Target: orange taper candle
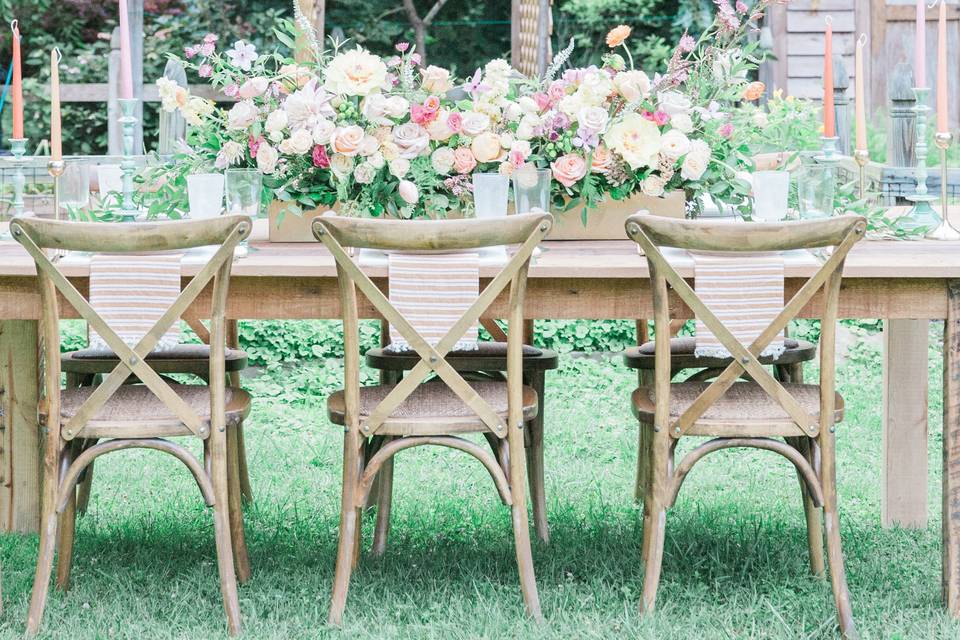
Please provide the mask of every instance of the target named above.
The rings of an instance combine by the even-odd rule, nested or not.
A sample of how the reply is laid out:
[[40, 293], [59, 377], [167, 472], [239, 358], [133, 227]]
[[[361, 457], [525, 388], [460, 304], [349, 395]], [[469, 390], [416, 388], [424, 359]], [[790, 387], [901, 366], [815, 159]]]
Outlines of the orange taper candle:
[[11, 24], [12, 34], [13, 34], [12, 43], [13, 57], [12, 64], [13, 68], [12, 79], [13, 131], [13, 139], [24, 139], [23, 109], [24, 107], [23, 102], [20, 35], [18, 27], [18, 21], [14, 20]]

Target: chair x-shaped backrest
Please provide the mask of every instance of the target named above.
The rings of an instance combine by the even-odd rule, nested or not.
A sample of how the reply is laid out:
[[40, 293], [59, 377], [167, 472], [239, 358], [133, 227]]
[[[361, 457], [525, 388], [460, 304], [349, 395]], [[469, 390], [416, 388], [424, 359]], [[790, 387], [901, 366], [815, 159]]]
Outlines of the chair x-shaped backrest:
[[213, 278], [232, 261], [235, 247], [249, 230], [244, 222], [236, 225], [209, 261], [189, 283], [156, 323], [133, 348], [126, 344], [93, 308], [87, 300], [61, 272], [25, 229], [19, 226], [14, 230], [15, 236], [35, 260], [38, 269], [102, 338], [120, 361], [115, 368], [91, 394], [62, 429], [63, 438], [68, 441], [79, 435], [84, 427], [103, 407], [132, 373], [175, 414], [191, 432], [202, 438], [209, 436], [206, 426], [197, 414], [144, 360], [173, 323], [177, 321]]
[[481, 397], [444, 358], [509, 283], [526, 277], [526, 270], [533, 251], [550, 229], [550, 224], [542, 224], [535, 227], [503, 269], [487, 286], [435, 347], [429, 344], [390, 302], [386, 295], [359, 268], [336, 239], [321, 226], [314, 225], [315, 232], [335, 258], [340, 278], [348, 278], [368, 299], [385, 320], [394, 326], [420, 358], [420, 362], [391, 390], [359, 426], [365, 436], [373, 436], [384, 422], [416, 389], [430, 372], [434, 372], [499, 437], [506, 437], [507, 426], [485, 399]]
[[[747, 347], [741, 344], [699, 297], [694, 290], [666, 259], [658, 247], [636, 221], [627, 224], [628, 233], [643, 249], [655, 280], [663, 277], [678, 296], [712, 332], [733, 357], [733, 361], [722, 372], [669, 427], [671, 435], [678, 437], [687, 432], [716, 401], [720, 399], [745, 372], [773, 398], [780, 404], [797, 425], [799, 435], [811, 436], [818, 433], [821, 424], [759, 363], [758, 357], [763, 351], [801, 311], [819, 290], [826, 285], [826, 298], [836, 294], [839, 288], [844, 260], [853, 245], [863, 237], [864, 227], [861, 223], [853, 224], [815, 274], [803, 285], [762, 333]], [[657, 326], [658, 336], [662, 327]]]

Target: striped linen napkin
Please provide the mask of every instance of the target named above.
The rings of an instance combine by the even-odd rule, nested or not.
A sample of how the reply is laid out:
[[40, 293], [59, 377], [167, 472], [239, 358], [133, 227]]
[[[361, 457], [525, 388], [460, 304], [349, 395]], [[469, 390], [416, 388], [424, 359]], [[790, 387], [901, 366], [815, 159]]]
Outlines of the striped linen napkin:
[[[479, 297], [479, 254], [475, 252], [436, 254], [415, 254], [389, 253], [389, 300], [397, 310], [430, 345], [436, 345]], [[478, 328], [475, 322], [451, 350], [476, 350], [478, 346]], [[389, 352], [408, 351], [411, 347], [391, 324]]]
[[[784, 307], [784, 260], [780, 253], [725, 254], [690, 252], [694, 260], [695, 288], [696, 294], [740, 343], [747, 347], [767, 328]], [[731, 357], [730, 353], [710, 330], [697, 317], [695, 357]], [[761, 355], [777, 357], [784, 352], [784, 336], [782, 332], [763, 351]]]
[[[181, 254], [95, 254], [90, 260], [90, 285], [89, 302], [93, 308], [127, 345], [134, 347], [147, 333], [174, 302], [181, 292]], [[155, 346], [154, 351], [165, 351], [176, 347], [180, 341], [180, 328], [177, 320]], [[112, 352], [104, 339], [91, 329], [89, 345], [92, 350]]]

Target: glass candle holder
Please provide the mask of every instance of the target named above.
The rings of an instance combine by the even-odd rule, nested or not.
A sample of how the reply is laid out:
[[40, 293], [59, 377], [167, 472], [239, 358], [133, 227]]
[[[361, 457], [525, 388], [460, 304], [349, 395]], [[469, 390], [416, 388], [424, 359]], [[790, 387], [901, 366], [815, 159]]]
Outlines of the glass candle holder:
[[[227, 169], [225, 172], [226, 214], [245, 215], [255, 219], [260, 216], [262, 207], [262, 195], [263, 175], [256, 169]], [[237, 246], [236, 257], [245, 257], [248, 252], [248, 245], [246, 239]]]
[[812, 219], [829, 217], [834, 214], [834, 201], [836, 180], [833, 172], [818, 166], [808, 166], [799, 171], [797, 178], [797, 189], [799, 214], [801, 219]]
[[527, 165], [515, 171], [513, 178], [516, 213], [525, 213], [537, 211], [544, 212], [549, 211], [552, 176], [552, 172], [548, 169], [540, 171], [531, 165]]
[[82, 162], [70, 162], [66, 164], [64, 172], [60, 179], [59, 185], [60, 191], [60, 206], [67, 211], [83, 209], [89, 206], [90, 196], [90, 166]]
[[222, 213], [225, 187], [225, 178], [223, 174], [217, 173], [190, 174], [186, 177], [190, 215], [190, 219], [205, 219], [218, 216]]
[[508, 177], [497, 173], [474, 173], [473, 178], [473, 187], [475, 210], [475, 217], [480, 218], [505, 217], [507, 213], [510, 181]]
[[787, 216], [790, 181], [790, 173], [785, 171], [758, 171], [753, 174], [753, 183], [754, 203], [752, 217], [754, 221], [769, 222], [782, 220]]

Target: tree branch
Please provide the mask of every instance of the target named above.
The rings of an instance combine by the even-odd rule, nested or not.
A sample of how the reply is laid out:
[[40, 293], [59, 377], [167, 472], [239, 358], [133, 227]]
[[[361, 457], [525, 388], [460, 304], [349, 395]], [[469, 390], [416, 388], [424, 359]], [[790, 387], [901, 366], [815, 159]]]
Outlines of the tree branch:
[[433, 6], [426, 15], [423, 19], [423, 23], [427, 25], [431, 24], [437, 13], [441, 10], [448, 0], [437, 0]]

